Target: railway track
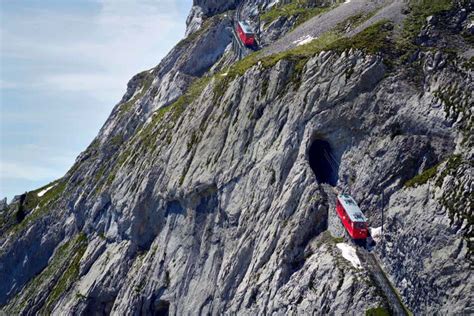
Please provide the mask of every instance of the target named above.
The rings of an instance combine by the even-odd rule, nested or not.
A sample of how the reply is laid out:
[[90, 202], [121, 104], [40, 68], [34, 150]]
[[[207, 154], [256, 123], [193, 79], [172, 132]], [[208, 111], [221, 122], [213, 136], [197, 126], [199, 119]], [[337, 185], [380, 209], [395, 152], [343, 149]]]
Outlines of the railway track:
[[[376, 285], [382, 292], [393, 315], [409, 315], [394, 287], [384, 272], [376, 256], [368, 250], [367, 246], [355, 243], [357, 254], [364, 268], [369, 272], [370, 276]], [[233, 33], [234, 37], [233, 42], [233, 48], [239, 59], [243, 58], [253, 51], [244, 45], [240, 39], [236, 31], [237, 27], [237, 22], [241, 20], [242, 16], [242, 12], [243, 2], [240, 2], [235, 11], [233, 18]], [[326, 194], [329, 201], [334, 200], [337, 195], [333, 188], [329, 189], [326, 186], [323, 190]], [[344, 238], [347, 242], [352, 240], [344, 229]], [[329, 203], [330, 210], [334, 211], [335, 207], [335, 203]]]
[[[344, 228], [338, 216], [330, 213], [328, 219], [332, 226], [331, 229], [334, 230], [330, 233], [334, 233], [339, 237], [344, 237], [344, 242], [355, 245], [357, 255], [359, 258], [363, 267], [368, 271], [370, 277], [383, 294], [390, 309], [392, 315], [409, 315], [409, 313], [404, 306], [396, 290], [387, 277], [375, 254], [371, 251], [371, 247], [365, 242], [361, 243], [353, 240]], [[322, 184], [322, 189], [328, 200], [329, 212], [335, 212], [335, 201], [337, 194], [336, 190], [331, 186]]]
[[234, 37], [233, 42], [233, 48], [238, 57], [238, 59], [242, 59], [243, 58], [252, 52], [252, 50], [248, 48], [243, 44], [238, 35], [236, 29], [237, 31], [237, 24], [240, 19], [241, 21], [241, 17], [243, 5], [243, 1], [241, 1], [237, 7], [235, 11], [235, 13], [233, 17], [233, 28], [232, 32]]
[[409, 315], [400, 298], [395, 289], [381, 267], [378, 260], [374, 254], [370, 252], [366, 249], [362, 247], [357, 247], [356, 250], [358, 256], [362, 264], [366, 269], [369, 273], [373, 281], [376, 285], [383, 293], [385, 297], [391, 311], [392, 315]]

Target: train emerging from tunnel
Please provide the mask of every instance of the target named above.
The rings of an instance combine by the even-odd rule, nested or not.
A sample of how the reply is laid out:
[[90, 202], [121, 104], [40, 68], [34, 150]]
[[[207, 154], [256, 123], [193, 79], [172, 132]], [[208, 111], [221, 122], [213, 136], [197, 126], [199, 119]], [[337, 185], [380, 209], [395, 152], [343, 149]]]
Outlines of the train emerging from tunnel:
[[368, 230], [367, 219], [364, 215], [355, 201], [350, 195], [346, 194], [341, 194], [337, 196], [336, 207], [336, 211], [344, 226], [351, 238], [357, 240], [363, 240], [367, 239], [368, 235]]

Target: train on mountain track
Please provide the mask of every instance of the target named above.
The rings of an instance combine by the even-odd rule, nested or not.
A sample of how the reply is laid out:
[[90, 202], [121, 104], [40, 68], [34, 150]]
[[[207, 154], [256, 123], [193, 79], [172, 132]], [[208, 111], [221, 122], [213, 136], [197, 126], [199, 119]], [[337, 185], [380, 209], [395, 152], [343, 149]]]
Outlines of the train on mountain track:
[[239, 37], [243, 44], [248, 47], [255, 47], [256, 43], [255, 36], [255, 34], [252, 28], [247, 22], [243, 21], [238, 21], [236, 26], [236, 30]]
[[346, 194], [341, 194], [337, 196], [336, 207], [336, 211], [344, 226], [351, 238], [355, 240], [365, 240], [369, 237], [369, 233], [368, 228], [367, 219], [364, 215], [355, 201], [350, 195]]

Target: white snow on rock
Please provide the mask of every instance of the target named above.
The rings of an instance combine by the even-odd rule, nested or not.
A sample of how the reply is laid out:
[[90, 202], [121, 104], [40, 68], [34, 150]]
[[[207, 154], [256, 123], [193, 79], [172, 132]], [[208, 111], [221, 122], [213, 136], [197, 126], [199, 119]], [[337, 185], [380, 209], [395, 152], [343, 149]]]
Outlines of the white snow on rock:
[[276, 0], [272, 1], [269, 5], [268, 3], [267, 8], [270, 8], [274, 6], [280, 2], [280, 0]]
[[306, 44], [310, 42], [315, 39], [315, 38], [309, 35], [305, 35], [307, 36], [304, 36], [293, 42], [295, 44], [298, 46]]
[[356, 252], [355, 248], [345, 243], [338, 243], [336, 246], [341, 250], [342, 254], [342, 255], [346, 260], [350, 261], [355, 268], [359, 269], [362, 267], [361, 264], [360, 260], [357, 255]]
[[55, 184], [43, 190], [38, 193], [37, 194], [38, 197], [42, 197], [43, 196], [49, 191], [57, 185], [58, 184]]
[[369, 227], [370, 235], [375, 242], [379, 242], [381, 238], [382, 234], [382, 226], [375, 228]]

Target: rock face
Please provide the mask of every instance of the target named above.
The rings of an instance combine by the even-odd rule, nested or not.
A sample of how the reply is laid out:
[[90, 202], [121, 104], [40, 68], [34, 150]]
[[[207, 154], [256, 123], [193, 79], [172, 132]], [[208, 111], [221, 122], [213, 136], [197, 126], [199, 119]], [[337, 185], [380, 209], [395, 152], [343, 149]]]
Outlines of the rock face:
[[187, 24], [186, 36], [188, 36], [201, 28], [203, 20], [207, 17], [222, 13], [230, 9], [235, 8], [239, 1], [237, 0], [193, 0], [193, 5], [190, 14], [188, 15]]
[[0, 212], [5, 210], [8, 207], [7, 198], [2, 199], [4, 200], [0, 200]]
[[[347, 49], [316, 50], [302, 59], [276, 57], [251, 64], [252, 56], [223, 70], [221, 64], [231, 61], [232, 15], [217, 14], [237, 4], [223, 1], [195, 1], [192, 16], [204, 19], [197, 28], [191, 24], [192, 30], [156, 68], [139, 74], [129, 82], [127, 91], [92, 144], [80, 155], [71, 170], [40, 198], [39, 190], [28, 193], [0, 214], [0, 305], [7, 314], [161, 314], [343, 314], [349, 310], [361, 315], [371, 308], [388, 306], [384, 295], [370, 277], [370, 271], [347, 260], [338, 244], [345, 240], [334, 212], [336, 190], [353, 194], [374, 227], [382, 225], [380, 207], [385, 207], [384, 234], [373, 250], [406, 307], [416, 313], [472, 313], [472, 195], [473, 191], [472, 108], [472, 68], [460, 57], [450, 60], [447, 52], [412, 52], [413, 66], [396, 64], [397, 56], [386, 53], [368, 53], [357, 46]], [[322, 150], [310, 150], [313, 144], [329, 144], [325, 167], [319, 163]], [[335, 177], [337, 188], [330, 185]]]

